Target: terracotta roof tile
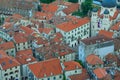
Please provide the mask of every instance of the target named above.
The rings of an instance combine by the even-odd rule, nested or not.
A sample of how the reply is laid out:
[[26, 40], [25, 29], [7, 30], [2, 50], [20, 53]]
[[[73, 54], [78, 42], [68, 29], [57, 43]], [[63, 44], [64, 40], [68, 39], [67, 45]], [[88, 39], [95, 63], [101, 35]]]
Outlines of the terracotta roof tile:
[[51, 60], [42, 61], [37, 63], [31, 64], [28, 66], [29, 68], [36, 77], [40, 79], [40, 78], [53, 76], [54, 74], [54, 76], [59, 75], [63, 73], [62, 70], [61, 63], [60, 65], [60, 60], [58, 59], [49, 59]]
[[112, 20], [116, 19], [119, 13], [119, 9], [118, 11], [117, 9], [113, 16], [110, 16], [110, 20]]
[[109, 38], [113, 38], [113, 34], [115, 33], [104, 30], [100, 30], [98, 34], [101, 35], [103, 35]]
[[5, 29], [8, 29], [12, 27], [13, 27], [13, 23], [7, 22], [6, 21], [3, 25], [4, 30]]
[[40, 33], [44, 33], [49, 34], [52, 30], [53, 32], [53, 28], [40, 28], [38, 29]]
[[79, 4], [76, 3], [72, 3], [72, 4], [68, 6], [68, 7], [63, 10], [64, 13], [68, 15], [78, 10], [79, 8]]
[[50, 13], [54, 13], [58, 10], [58, 6], [57, 5], [47, 4], [42, 4], [42, 10], [45, 12]]
[[107, 73], [105, 69], [101, 68], [98, 68], [93, 71], [95, 75], [96, 75], [98, 79], [102, 79], [106, 77]]
[[106, 61], [117, 62], [117, 56], [113, 54], [109, 53], [109, 54], [105, 56]]
[[82, 69], [82, 67], [78, 62], [72, 61], [67, 61], [69, 62], [65, 62], [63, 63], [65, 67], [64, 69], [65, 71], [69, 71], [78, 69]]
[[112, 26], [111, 29], [112, 30], [120, 31], [120, 22], [118, 22], [118, 23]]
[[45, 12], [36, 12], [34, 16], [35, 19], [45, 20], [49, 20], [52, 19], [53, 15], [53, 14]]
[[[2, 44], [0, 44], [0, 49], [6, 50], [10, 49], [15, 48], [14, 43], [10, 41], [11, 42], [6, 42]], [[8, 47], [8, 45], [9, 45], [9, 46]]]
[[37, 44], [39, 45], [48, 43], [48, 42], [45, 38], [39, 37], [35, 39]]
[[10, 56], [7, 55], [4, 51], [0, 50], [0, 64], [3, 70], [4, 70], [18, 66], [20, 66], [19, 62], [14, 58]]
[[33, 31], [32, 29], [28, 27], [22, 26], [21, 29], [22, 30], [26, 33], [24, 34], [28, 34], [29, 35], [34, 33], [34, 29]]
[[22, 33], [15, 33], [14, 38], [15, 42], [18, 43], [23, 43], [27, 42], [26, 36], [28, 36], [26, 34]]
[[60, 24], [56, 25], [57, 28], [62, 30], [66, 32], [68, 32], [72, 30], [81, 26], [90, 22], [90, 19], [87, 17], [79, 19], [76, 18], [76, 20], [72, 21], [65, 22]]
[[120, 71], [116, 71], [114, 78], [114, 80], [119, 80], [120, 78]]
[[99, 64], [103, 64], [103, 61], [97, 56], [93, 54], [89, 54], [91, 55], [87, 56], [86, 60], [88, 64], [93, 65]]
[[100, 44], [101, 43], [108, 41], [112, 41], [113, 39], [112, 38], [108, 38], [108, 37], [101, 35], [99, 35], [94, 37], [88, 38], [81, 40], [84, 44], [88, 45], [92, 45], [97, 43], [98, 40]]
[[16, 60], [21, 64], [27, 64], [33, 62], [37, 61], [36, 60], [33, 56], [32, 50], [30, 49], [26, 50], [23, 50], [19, 51], [15, 54], [18, 54], [16, 56]]
[[54, 42], [61, 42], [63, 37], [63, 35], [59, 32], [56, 33], [52, 36], [55, 36], [53, 39]]

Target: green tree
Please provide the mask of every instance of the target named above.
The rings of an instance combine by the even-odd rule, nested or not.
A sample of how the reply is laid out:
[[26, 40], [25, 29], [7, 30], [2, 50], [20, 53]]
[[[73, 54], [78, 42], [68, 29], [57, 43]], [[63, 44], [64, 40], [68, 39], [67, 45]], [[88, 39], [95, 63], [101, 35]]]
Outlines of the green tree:
[[92, 0], [85, 0], [85, 2], [83, 2], [81, 6], [83, 14], [86, 15], [88, 14], [89, 10], [93, 9], [92, 8]]
[[47, 3], [48, 4], [56, 0], [40, 0], [41, 3]]
[[79, 1], [77, 0], [68, 0], [69, 2], [76, 3]]

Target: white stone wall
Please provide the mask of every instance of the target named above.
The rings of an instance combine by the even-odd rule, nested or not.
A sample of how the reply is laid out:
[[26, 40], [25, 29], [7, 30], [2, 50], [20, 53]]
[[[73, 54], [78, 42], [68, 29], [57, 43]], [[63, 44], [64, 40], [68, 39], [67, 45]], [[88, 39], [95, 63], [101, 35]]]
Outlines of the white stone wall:
[[77, 70], [65, 71], [65, 75], [68, 80], [68, 76], [69, 76], [77, 74], [81, 74], [82, 73], [82, 69], [75, 69]]
[[[69, 46], [73, 47], [77, 45], [78, 45], [78, 41], [77, 41], [80, 37], [81, 39], [88, 38], [90, 35], [90, 23], [86, 23], [88, 24], [85, 24], [81, 26], [79, 26], [79, 27], [72, 30], [68, 32], [65, 32], [57, 28], [56, 30], [57, 32], [61, 32], [61, 33], [64, 37], [65, 42], [68, 44], [69, 44]], [[86, 29], [86, 34], [84, 34], [84, 32]]]
[[4, 51], [6, 52], [6, 53], [11, 56], [15, 57], [16, 56], [16, 52], [15, 48], [10, 49]]
[[71, 61], [75, 60], [75, 57], [76, 53], [72, 53], [65, 55], [57, 58], [60, 59], [61, 62]]
[[[12, 77], [11, 76], [15, 78], [16, 79], [20, 80], [20, 66], [18, 66], [16, 67], [10, 68], [6, 70], [0, 70], [1, 74], [0, 80], [6, 80], [7, 77], [7, 80], [8, 80]], [[4, 76], [4, 74], [8, 73], [7, 74], [9, 75]], [[13, 72], [13, 74], [10, 74], [10, 72]], [[15, 73], [16, 70], [17, 70], [19, 71]]]
[[[48, 80], [49, 77], [49, 80], [54, 80], [55, 77], [55, 80], [63, 80], [63, 74], [59, 74], [61, 75], [56, 75], [54, 76], [55, 75], [52, 76], [39, 79], [40, 80]], [[60, 77], [61, 76], [61, 79]]]
[[26, 43], [20, 43], [16, 44], [16, 47], [17, 51], [24, 50], [29, 48], [28, 42], [24, 42]]

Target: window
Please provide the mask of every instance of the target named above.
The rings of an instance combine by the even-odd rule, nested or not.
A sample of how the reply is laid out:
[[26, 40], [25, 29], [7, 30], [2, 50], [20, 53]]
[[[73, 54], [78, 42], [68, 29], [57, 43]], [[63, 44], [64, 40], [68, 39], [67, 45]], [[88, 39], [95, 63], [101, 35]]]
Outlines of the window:
[[5, 73], [4, 76], [7, 76], [8, 74], [9, 73]]
[[56, 78], [57, 77], [52, 78], [55, 80]]
[[18, 73], [20, 71], [16, 70], [15, 73]]
[[74, 72], [77, 73], [77, 71]]
[[13, 50], [10, 52], [13, 53]]
[[18, 75], [15, 76], [18, 77]]
[[47, 79], [50, 80], [50, 78]]
[[13, 72], [10, 72], [10, 74], [13, 74]]
[[61, 74], [59, 77], [60, 78], [62, 78]]
[[18, 66], [14, 67], [17, 68], [17, 67]]

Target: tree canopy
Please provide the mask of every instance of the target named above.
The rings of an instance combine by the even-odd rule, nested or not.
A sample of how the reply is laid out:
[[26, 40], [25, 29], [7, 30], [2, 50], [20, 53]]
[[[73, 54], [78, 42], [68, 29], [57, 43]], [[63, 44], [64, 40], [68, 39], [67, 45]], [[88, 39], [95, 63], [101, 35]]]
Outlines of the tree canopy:
[[88, 11], [92, 9], [92, 0], [85, 0], [85, 2], [83, 2], [81, 6], [83, 14], [86, 15], [88, 14], [86, 13], [90, 12]]
[[76, 3], [79, 1], [77, 0], [68, 0], [69, 2]]
[[47, 3], [47, 4], [52, 2], [56, 0], [40, 0], [41, 3]]

